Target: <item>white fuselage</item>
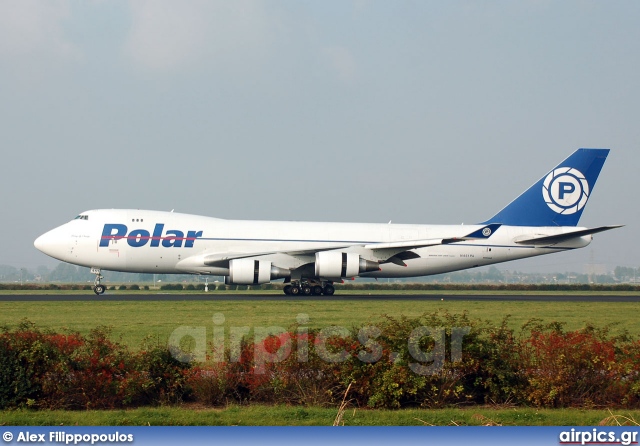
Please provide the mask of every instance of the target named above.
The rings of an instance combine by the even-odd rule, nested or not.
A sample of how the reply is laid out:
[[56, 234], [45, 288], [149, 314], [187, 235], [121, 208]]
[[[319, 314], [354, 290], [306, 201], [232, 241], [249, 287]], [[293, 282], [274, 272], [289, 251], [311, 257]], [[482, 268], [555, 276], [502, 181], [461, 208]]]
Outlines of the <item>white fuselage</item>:
[[[304, 253], [313, 250], [338, 250], [353, 253], [364, 253], [366, 244], [456, 237], [480, 229], [482, 225], [465, 226], [453, 225], [418, 225], [228, 220], [168, 212], [140, 210], [95, 210], [83, 213], [84, 218], [75, 219], [46, 233], [36, 240], [35, 246], [50, 256], [72, 264], [116, 271], [146, 273], [184, 273], [218, 275], [228, 275], [230, 270], [221, 263], [203, 261], [212, 258], [225, 260], [225, 256], [257, 256], [281, 268], [294, 269], [313, 262], [314, 257]], [[412, 249], [420, 257], [406, 260], [406, 266], [390, 263], [381, 263], [379, 271], [364, 273], [360, 276], [386, 278], [431, 275], [583, 247], [590, 243], [593, 236], [589, 235], [548, 246], [519, 244], [515, 241], [537, 236], [560, 234], [569, 229], [575, 230], [580, 228], [507, 226], [503, 224], [489, 239], [471, 240]]]

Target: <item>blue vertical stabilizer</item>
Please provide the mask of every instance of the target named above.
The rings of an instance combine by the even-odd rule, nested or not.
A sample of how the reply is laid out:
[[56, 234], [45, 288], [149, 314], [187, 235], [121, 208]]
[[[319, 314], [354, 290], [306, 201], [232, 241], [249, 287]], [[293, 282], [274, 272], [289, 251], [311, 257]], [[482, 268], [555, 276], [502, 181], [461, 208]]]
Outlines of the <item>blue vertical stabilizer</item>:
[[610, 149], [579, 149], [489, 220], [480, 224], [500, 223], [505, 225], [520, 226], [577, 226]]

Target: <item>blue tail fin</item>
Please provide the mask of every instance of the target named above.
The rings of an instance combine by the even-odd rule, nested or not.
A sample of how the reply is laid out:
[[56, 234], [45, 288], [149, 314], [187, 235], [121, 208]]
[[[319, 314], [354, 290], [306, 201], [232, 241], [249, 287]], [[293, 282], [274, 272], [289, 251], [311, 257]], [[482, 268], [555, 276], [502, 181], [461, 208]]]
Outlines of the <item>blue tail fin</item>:
[[498, 223], [516, 226], [576, 226], [579, 220], [608, 154], [610, 149], [579, 149], [494, 216], [482, 224]]

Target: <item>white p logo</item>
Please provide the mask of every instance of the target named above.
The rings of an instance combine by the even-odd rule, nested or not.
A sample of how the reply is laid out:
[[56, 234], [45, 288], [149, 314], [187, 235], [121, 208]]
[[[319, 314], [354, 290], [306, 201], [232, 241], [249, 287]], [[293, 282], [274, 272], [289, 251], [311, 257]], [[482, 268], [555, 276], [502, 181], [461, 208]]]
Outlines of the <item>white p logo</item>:
[[566, 167], [556, 169], [549, 174], [544, 180], [542, 193], [545, 201], [552, 210], [557, 213], [566, 215], [575, 213], [582, 209], [586, 204], [589, 194], [589, 186], [587, 180], [581, 172], [573, 168]]

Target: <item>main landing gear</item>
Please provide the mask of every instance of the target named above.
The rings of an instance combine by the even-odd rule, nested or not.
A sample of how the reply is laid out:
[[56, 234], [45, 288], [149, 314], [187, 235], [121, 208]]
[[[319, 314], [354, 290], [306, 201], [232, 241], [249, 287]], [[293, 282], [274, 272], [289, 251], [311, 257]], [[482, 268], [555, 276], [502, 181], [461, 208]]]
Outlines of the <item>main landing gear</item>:
[[96, 275], [96, 278], [95, 278], [93, 290], [96, 295], [100, 295], [104, 293], [106, 289], [106, 286], [102, 285], [100, 282], [103, 277], [101, 274], [101, 270], [98, 268], [91, 268], [91, 273]]
[[285, 294], [294, 296], [301, 295], [307, 296], [314, 295], [325, 295], [329, 296], [334, 294], [335, 290], [332, 282], [322, 282], [308, 281], [293, 281], [285, 286], [283, 290]]

